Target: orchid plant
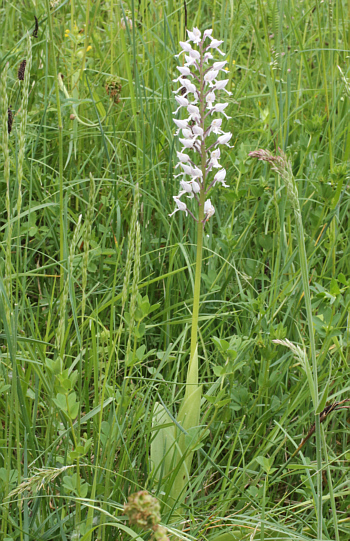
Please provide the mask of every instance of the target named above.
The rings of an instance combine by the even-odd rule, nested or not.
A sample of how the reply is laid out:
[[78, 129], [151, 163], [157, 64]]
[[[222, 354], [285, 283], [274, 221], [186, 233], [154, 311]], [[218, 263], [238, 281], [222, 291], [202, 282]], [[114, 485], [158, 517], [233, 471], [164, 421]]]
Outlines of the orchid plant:
[[[189, 40], [180, 43], [182, 50], [176, 57], [185, 52], [185, 62], [183, 66], [177, 66], [180, 76], [174, 80], [181, 84], [174, 94], [178, 105], [175, 115], [182, 109], [186, 109], [188, 117], [184, 119], [173, 119], [177, 127], [176, 135], [182, 134], [179, 138], [182, 148], [177, 154], [179, 167], [182, 171], [175, 176], [180, 178], [180, 192], [174, 199], [176, 206], [170, 217], [180, 210], [190, 215], [197, 223], [197, 246], [195, 278], [193, 300], [190, 358], [187, 373], [185, 394], [175, 420], [163, 403], [156, 403], [153, 414], [153, 424], [155, 435], [151, 445], [151, 459], [156, 480], [165, 484], [164, 491], [168, 496], [167, 505], [173, 508], [184, 500], [189, 480], [194, 449], [201, 438], [202, 430], [199, 425], [201, 401], [201, 388], [199, 384], [197, 342], [202, 256], [203, 233], [206, 222], [214, 215], [215, 209], [208, 195], [217, 183], [225, 187], [226, 170], [219, 164], [221, 144], [232, 148], [229, 144], [232, 134], [221, 129], [222, 118], [212, 118], [213, 113], [220, 113], [229, 118], [224, 111], [229, 103], [216, 103], [216, 93], [223, 90], [230, 95], [226, 88], [229, 79], [217, 80], [219, 73], [223, 71], [227, 62], [223, 60], [215, 61], [213, 52], [224, 54], [219, 48], [222, 42], [212, 38], [212, 30], [204, 30], [203, 37], [199, 29], [195, 28], [188, 33]], [[196, 215], [187, 206], [184, 197], [197, 203]]]
[[[181, 177], [179, 194], [173, 197], [176, 205], [175, 210], [168, 216], [172, 216], [180, 210], [191, 216], [198, 224], [196, 274], [195, 280], [191, 343], [191, 359], [194, 353], [197, 342], [197, 334], [200, 288], [202, 254], [203, 230], [206, 223], [215, 213], [215, 208], [208, 196], [216, 185], [220, 184], [224, 187], [229, 186], [225, 183], [226, 171], [219, 163], [221, 152], [220, 146], [225, 145], [232, 148], [229, 142], [232, 137], [232, 133], [222, 131], [222, 118], [213, 118], [214, 113], [223, 114], [227, 119], [231, 118], [224, 112], [229, 104], [216, 102], [217, 93], [224, 91], [228, 96], [232, 94], [226, 89], [229, 79], [218, 79], [220, 72], [224, 70], [227, 60], [215, 60], [213, 53], [217, 52], [224, 56], [219, 47], [224, 42], [213, 38], [211, 29], [204, 31], [203, 35], [197, 27], [188, 32], [188, 40], [184, 42], [180, 41], [182, 51], [175, 56], [179, 58], [184, 52], [185, 58], [184, 66], [176, 66], [180, 74], [174, 81], [180, 84], [179, 88], [174, 92], [178, 107], [174, 113], [176, 116], [181, 109], [187, 110], [188, 117], [183, 119], [174, 118], [177, 129], [175, 135], [179, 137], [182, 148], [177, 154], [178, 161], [176, 168], [180, 168], [181, 172], [175, 177]], [[196, 216], [187, 206], [184, 198], [196, 200], [198, 209]]]

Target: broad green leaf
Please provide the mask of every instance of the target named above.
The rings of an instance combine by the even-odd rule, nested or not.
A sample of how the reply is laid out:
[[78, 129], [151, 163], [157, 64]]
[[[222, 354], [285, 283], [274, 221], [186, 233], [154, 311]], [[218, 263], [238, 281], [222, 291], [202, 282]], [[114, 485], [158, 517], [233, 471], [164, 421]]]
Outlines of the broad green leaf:
[[156, 430], [156, 434], [151, 444], [151, 460], [155, 473], [155, 477], [158, 481], [161, 474], [163, 478], [167, 477], [171, 469], [172, 460], [174, 452], [175, 432], [175, 427], [172, 421], [162, 405], [157, 402], [154, 407], [152, 424], [153, 428], [159, 427], [159, 430]]

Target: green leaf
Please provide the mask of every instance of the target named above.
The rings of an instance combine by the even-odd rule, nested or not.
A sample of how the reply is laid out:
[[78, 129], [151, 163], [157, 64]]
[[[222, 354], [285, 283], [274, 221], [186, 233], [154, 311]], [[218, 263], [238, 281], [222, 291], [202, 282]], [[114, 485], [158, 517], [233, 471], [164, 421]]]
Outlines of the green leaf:
[[331, 281], [330, 288], [330, 292], [333, 296], [337, 296], [340, 295], [341, 292], [336, 279], [333, 277]]
[[273, 458], [269, 458], [262, 456], [257, 456], [255, 460], [261, 465], [264, 470], [267, 474], [271, 471], [274, 460]]
[[155, 474], [155, 478], [159, 481], [160, 477], [166, 478], [171, 470], [171, 466], [173, 454], [173, 448], [175, 441], [175, 426], [164, 408], [160, 403], [156, 402], [153, 412], [153, 417], [152, 426], [155, 430], [155, 436], [151, 443], [151, 462], [153, 466]]
[[146, 350], [146, 346], [145, 345], [141, 345], [136, 351], [136, 356], [140, 362], [144, 357], [144, 355]]
[[54, 399], [53, 400], [56, 405], [59, 409], [65, 413], [67, 413], [67, 404], [65, 395], [58, 393]]
[[212, 337], [212, 340], [214, 344], [218, 347], [218, 349], [224, 352], [228, 349], [230, 345], [229, 344], [226, 340], [215, 337]]
[[209, 538], [209, 541], [236, 541], [241, 540], [244, 534], [242, 532], [238, 531], [236, 532], [232, 532], [219, 534]]
[[325, 407], [327, 401], [329, 389], [329, 381], [328, 381], [326, 386], [319, 401], [319, 403], [316, 409], [316, 414], [320, 414], [323, 410]]

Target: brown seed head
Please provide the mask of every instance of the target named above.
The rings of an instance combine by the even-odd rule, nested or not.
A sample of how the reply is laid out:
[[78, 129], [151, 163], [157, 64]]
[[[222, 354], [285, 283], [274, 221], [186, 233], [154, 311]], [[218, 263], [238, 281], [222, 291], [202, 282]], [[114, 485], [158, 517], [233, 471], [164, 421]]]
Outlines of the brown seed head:
[[23, 81], [24, 79], [25, 72], [26, 66], [27, 61], [24, 59], [21, 63], [18, 70], [18, 80]]
[[11, 109], [9, 106], [8, 111], [8, 134], [10, 134], [12, 130], [13, 118], [13, 114]]

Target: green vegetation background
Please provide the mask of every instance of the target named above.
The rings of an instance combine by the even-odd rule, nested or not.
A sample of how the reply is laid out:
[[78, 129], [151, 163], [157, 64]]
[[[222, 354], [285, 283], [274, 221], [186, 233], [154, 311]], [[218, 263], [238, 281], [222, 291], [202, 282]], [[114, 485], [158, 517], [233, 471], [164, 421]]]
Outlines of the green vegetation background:
[[[207, 539], [227, 530], [232, 533], [222, 541], [237, 539], [316, 539], [315, 492], [315, 443], [312, 437], [285, 470], [283, 466], [315, 422], [310, 393], [300, 361], [286, 348], [271, 341], [286, 338], [310, 353], [294, 221], [282, 181], [269, 167], [247, 157], [256, 148], [282, 149], [292, 161], [303, 216], [315, 328], [320, 392], [328, 386], [328, 404], [349, 398], [350, 327], [349, 158], [350, 86], [338, 70], [348, 73], [350, 42], [350, 5], [348, 1], [274, 0], [202, 0], [185, 2], [177, 0], [65, 1], [1, 2], [1, 71], [9, 61], [8, 99], [15, 118], [10, 136], [11, 276], [5, 270], [8, 217], [4, 203], [0, 210], [0, 292], [2, 324], [0, 330], [0, 537], [8, 540], [137, 539], [123, 516], [123, 505], [129, 494], [145, 488], [160, 499], [165, 524], [172, 510], [150, 462], [153, 409], [160, 396], [173, 415], [183, 396], [188, 361], [196, 235], [194, 224], [181, 213], [169, 218], [179, 181], [173, 178], [175, 161], [173, 77], [177, 76], [175, 55], [188, 27], [211, 28], [227, 54], [231, 120], [224, 120], [225, 131], [233, 131], [235, 148], [222, 152], [230, 189], [216, 191], [212, 198], [217, 212], [206, 227], [200, 319], [200, 380], [203, 385], [201, 432], [185, 502], [171, 531], [172, 539]], [[332, 413], [322, 425], [324, 539], [350, 540], [349, 414], [345, 408]], [[26, 55], [26, 33], [34, 30], [34, 14], [39, 19], [38, 38], [32, 37], [33, 59], [31, 72], [20, 215], [16, 211], [18, 200], [17, 168], [19, 148], [18, 125], [21, 90], [16, 71]], [[5, 202], [7, 188], [0, 154], [0, 198]], [[140, 224], [140, 236], [131, 225], [132, 209]], [[66, 91], [54, 91], [59, 71]], [[62, 116], [61, 145], [58, 124], [58, 107]], [[52, 39], [49, 30], [48, 7], [52, 15]], [[149, 533], [138, 532], [138, 539], [148, 539]], [[4, 295], [10, 282], [11, 296]]]

